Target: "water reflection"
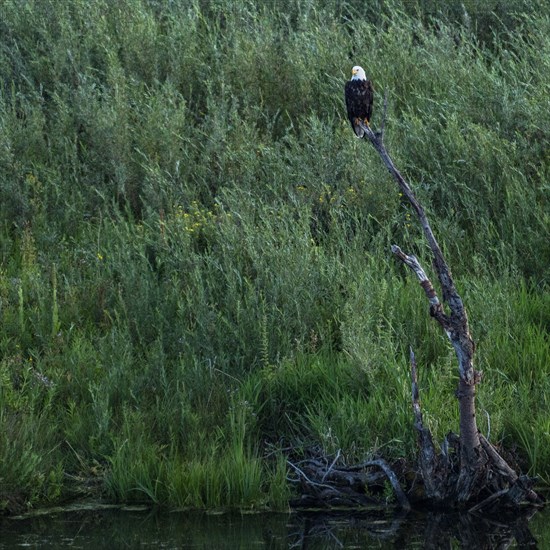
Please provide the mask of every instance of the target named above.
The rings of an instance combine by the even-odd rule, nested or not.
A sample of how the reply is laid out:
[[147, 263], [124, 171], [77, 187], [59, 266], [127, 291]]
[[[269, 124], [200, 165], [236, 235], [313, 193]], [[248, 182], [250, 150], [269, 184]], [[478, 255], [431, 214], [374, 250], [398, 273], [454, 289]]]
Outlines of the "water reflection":
[[537, 542], [528, 525], [529, 516], [517, 517], [499, 520], [467, 514], [431, 513], [411, 513], [401, 516], [375, 515], [369, 514], [340, 517], [332, 515], [323, 517], [318, 515], [305, 519], [304, 528], [292, 545], [296, 548], [326, 548], [329, 540], [333, 548], [386, 548], [413, 549], [417, 548], [438, 550], [448, 548], [463, 548], [479, 550], [502, 549], [510, 547], [536, 547]]
[[303, 549], [356, 548], [442, 549], [447, 548], [485, 549], [524, 548], [550, 548], [550, 510], [541, 511], [530, 521], [530, 516], [495, 519], [464, 514], [414, 513], [395, 515], [388, 512], [367, 512], [359, 514], [334, 514], [312, 513], [238, 515], [234, 514], [217, 515], [201, 513], [153, 511], [134, 509], [73, 509], [24, 519], [0, 519], [0, 548], [91, 548], [96, 549], [131, 548], [204, 549], [299, 548]]

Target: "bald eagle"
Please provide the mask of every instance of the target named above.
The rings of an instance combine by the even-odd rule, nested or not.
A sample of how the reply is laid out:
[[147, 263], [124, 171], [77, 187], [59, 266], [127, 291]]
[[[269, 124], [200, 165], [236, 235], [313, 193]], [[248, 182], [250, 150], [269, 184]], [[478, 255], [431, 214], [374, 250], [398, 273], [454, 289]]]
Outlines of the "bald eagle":
[[348, 117], [355, 133], [358, 138], [364, 137], [365, 132], [358, 123], [359, 118], [364, 124], [368, 125], [372, 115], [373, 100], [374, 92], [371, 81], [367, 80], [365, 72], [363, 68], [355, 65], [352, 69], [352, 77], [345, 85], [345, 98]]

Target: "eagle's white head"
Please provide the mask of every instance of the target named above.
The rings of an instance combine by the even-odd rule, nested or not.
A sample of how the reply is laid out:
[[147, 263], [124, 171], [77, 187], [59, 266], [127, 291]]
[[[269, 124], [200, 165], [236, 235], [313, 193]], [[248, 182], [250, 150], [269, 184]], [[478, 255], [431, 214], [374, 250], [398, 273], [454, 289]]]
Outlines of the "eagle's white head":
[[359, 66], [354, 66], [352, 69], [352, 76], [351, 80], [367, 80], [365, 72], [363, 68]]

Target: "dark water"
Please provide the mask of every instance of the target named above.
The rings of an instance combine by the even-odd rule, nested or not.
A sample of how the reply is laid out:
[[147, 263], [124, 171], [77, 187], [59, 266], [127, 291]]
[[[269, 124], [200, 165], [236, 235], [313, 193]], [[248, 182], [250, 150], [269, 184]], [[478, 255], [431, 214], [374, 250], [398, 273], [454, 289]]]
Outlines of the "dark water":
[[216, 514], [156, 511], [136, 508], [109, 508], [92, 510], [78, 507], [28, 518], [0, 518], [0, 549], [29, 548], [52, 549], [56, 548], [115, 549], [121, 548], [204, 549], [306, 548], [311, 549], [346, 548], [448, 549], [455, 548], [476, 549], [529, 548], [550, 549], [550, 507], [530, 517], [500, 518], [481, 518], [466, 514], [392, 514], [388, 512], [373, 512], [354, 514], [295, 513], [289, 514]]

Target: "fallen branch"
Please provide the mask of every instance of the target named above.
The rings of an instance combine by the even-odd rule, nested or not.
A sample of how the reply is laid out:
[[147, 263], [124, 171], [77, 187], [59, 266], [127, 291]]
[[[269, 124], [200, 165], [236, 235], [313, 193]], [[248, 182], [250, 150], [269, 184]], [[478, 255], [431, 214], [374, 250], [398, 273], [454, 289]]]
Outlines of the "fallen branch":
[[[291, 462], [287, 461], [298, 477], [295, 481], [300, 483], [302, 491], [300, 501], [293, 504], [297, 506], [362, 506], [371, 506], [375, 504], [386, 506], [385, 498], [375, 498], [375, 493], [384, 493], [386, 479], [391, 484], [396, 501], [401, 509], [408, 511], [411, 507], [408, 499], [400, 484], [397, 476], [387, 462], [381, 459], [370, 460], [354, 466], [335, 466], [340, 454], [340, 450], [335, 458], [327, 467], [327, 462], [319, 459], [311, 459], [301, 462], [299, 467]], [[383, 476], [364, 473], [368, 468], [377, 468], [383, 472]]]
[[[507, 477], [510, 483], [514, 485], [518, 483], [519, 480], [522, 485], [523, 483], [520, 477], [508, 464], [500, 455], [494, 447], [484, 436], [480, 434], [480, 440], [483, 448], [491, 460], [493, 464], [503, 476]], [[524, 489], [525, 497], [530, 503], [538, 506], [543, 504], [542, 498], [534, 491], [529, 487], [525, 486], [521, 488]], [[533, 480], [529, 479], [528, 484], [530, 484]]]
[[401, 487], [396, 475], [390, 467], [384, 460], [380, 459], [376, 459], [365, 465], [370, 466], [378, 466], [383, 470], [391, 484], [393, 488], [396, 497], [399, 503], [401, 508], [405, 510], [410, 510], [410, 504], [406, 496]]
[[336, 463], [340, 457], [340, 449], [338, 449], [337, 453], [334, 459], [328, 469], [323, 476], [322, 481], [324, 482], [326, 477], [331, 471]]

